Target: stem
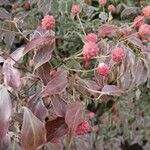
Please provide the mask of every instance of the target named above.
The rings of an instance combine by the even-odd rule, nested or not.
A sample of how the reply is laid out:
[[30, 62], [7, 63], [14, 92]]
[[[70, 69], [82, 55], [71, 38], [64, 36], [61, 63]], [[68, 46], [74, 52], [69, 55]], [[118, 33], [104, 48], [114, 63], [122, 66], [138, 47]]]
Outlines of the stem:
[[79, 14], [77, 14], [77, 17], [79, 21], [80, 25], [85, 36], [86, 36], [86, 35], [83, 25], [79, 16]]
[[0, 31], [8, 32], [15, 33], [17, 35], [22, 35], [18, 32], [12, 31], [6, 29], [0, 28]]
[[16, 28], [20, 34], [21, 35], [28, 41], [31, 41], [27, 38], [26, 38], [18, 27], [16, 22], [12, 22], [14, 23]]
[[96, 69], [96, 68], [89, 70], [78, 70], [69, 68], [65, 65], [63, 65], [66, 69], [72, 71], [85, 73], [93, 71], [97, 70]]

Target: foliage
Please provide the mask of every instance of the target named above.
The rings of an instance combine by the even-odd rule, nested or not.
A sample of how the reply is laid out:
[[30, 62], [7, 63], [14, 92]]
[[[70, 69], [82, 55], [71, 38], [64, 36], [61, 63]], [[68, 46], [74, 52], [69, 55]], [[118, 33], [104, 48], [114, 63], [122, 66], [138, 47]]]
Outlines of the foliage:
[[[0, 3], [0, 150], [6, 150], [13, 149], [18, 150], [22, 149], [29, 150], [41, 149], [59, 150], [63, 149], [80, 150], [105, 149], [112, 150], [126, 149], [130, 147], [144, 148], [146, 150], [150, 148], [150, 112], [149, 108], [150, 102], [150, 94], [149, 90], [150, 86], [150, 32], [147, 37], [140, 36], [139, 31], [134, 22], [134, 18], [142, 13], [142, 8], [149, 5], [149, 0], [139, 0], [135, 1], [127, 0], [108, 0], [104, 6], [99, 5], [98, 0], [33, 0], [27, 3], [22, 0], [17, 1], [13, 0], [1, 0]], [[85, 43], [85, 37], [90, 33], [95, 33], [98, 38], [94, 43], [97, 47], [98, 51], [91, 53], [87, 50], [85, 56], [83, 53]], [[52, 15], [56, 21], [56, 27], [52, 30], [47, 30], [41, 24], [45, 15]], [[91, 126], [87, 135], [79, 136], [76, 132], [77, 127], [82, 124], [86, 119]], [[107, 64], [107, 72], [103, 77], [103, 73], [99, 74], [98, 67], [100, 63]], [[112, 57], [112, 50], [117, 47], [123, 50], [118, 59], [118, 52], [113, 57], [117, 57], [117, 62]], [[74, 4], [78, 5], [82, 9], [73, 14], [71, 13], [71, 9]], [[113, 4], [116, 8], [115, 12], [108, 12], [108, 5]], [[88, 112], [94, 112], [94, 118], [88, 118]], [[143, 17], [146, 24], [150, 24], [150, 18]], [[104, 66], [102, 71], [106, 71]], [[92, 34], [89, 38], [94, 37]]]

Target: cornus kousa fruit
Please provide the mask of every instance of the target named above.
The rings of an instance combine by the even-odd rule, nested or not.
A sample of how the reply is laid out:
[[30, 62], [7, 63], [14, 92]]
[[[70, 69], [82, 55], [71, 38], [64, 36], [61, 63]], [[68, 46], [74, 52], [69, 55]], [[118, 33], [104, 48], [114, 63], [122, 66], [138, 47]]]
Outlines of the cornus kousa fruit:
[[98, 39], [97, 35], [93, 33], [89, 33], [91, 34], [86, 35], [84, 39], [84, 42], [91, 42], [96, 43]]
[[18, 5], [17, 1], [16, 3], [14, 3], [11, 5], [12, 9], [15, 9], [13, 10], [17, 9]]
[[99, 0], [99, 5], [104, 6], [107, 2], [107, 0]]
[[29, 2], [24, 2], [24, 8], [27, 9], [27, 10], [31, 8], [31, 6]]
[[88, 60], [93, 57], [96, 57], [99, 53], [99, 49], [96, 43], [92, 42], [87, 42], [89, 43], [85, 43], [83, 47], [82, 54], [83, 54], [84, 60]]
[[150, 25], [146, 24], [144, 24], [139, 27], [139, 31], [138, 32], [141, 37], [147, 36], [150, 35]]
[[91, 119], [95, 118], [95, 113], [93, 112], [89, 112], [88, 114], [88, 118]]
[[92, 131], [96, 133], [96, 132], [100, 131], [99, 130], [98, 126], [95, 126], [91, 127]]
[[112, 61], [119, 62], [124, 58], [125, 54], [124, 49], [122, 48], [117, 47], [113, 49], [112, 48], [111, 55], [112, 58], [114, 60]]
[[86, 121], [83, 122], [79, 125], [78, 126], [75, 131], [76, 134], [79, 135], [86, 135], [90, 129], [90, 126], [88, 122]]
[[32, 67], [34, 67], [34, 60], [32, 58], [29, 62], [29, 66]]
[[96, 70], [98, 74], [104, 76], [108, 76], [110, 68], [106, 63], [99, 63], [99, 64]]
[[147, 6], [142, 9], [142, 14], [143, 12], [144, 16], [150, 18], [150, 6]]
[[115, 12], [116, 9], [114, 5], [112, 4], [108, 6], [108, 11], [111, 12]]
[[81, 9], [79, 5], [73, 5], [71, 9], [71, 13], [74, 15], [76, 15], [80, 13], [81, 11]]
[[144, 24], [144, 17], [142, 16], [138, 16], [134, 19], [134, 23], [133, 21], [135, 27], [138, 27]]
[[55, 26], [55, 20], [53, 16], [46, 15], [42, 20], [42, 27], [47, 30], [53, 29]]

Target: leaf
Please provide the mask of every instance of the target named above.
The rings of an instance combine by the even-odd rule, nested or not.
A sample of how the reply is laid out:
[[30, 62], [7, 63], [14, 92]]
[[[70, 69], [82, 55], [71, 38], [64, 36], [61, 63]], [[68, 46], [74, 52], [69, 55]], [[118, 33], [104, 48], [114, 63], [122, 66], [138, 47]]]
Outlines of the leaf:
[[31, 97], [28, 103], [28, 107], [37, 118], [43, 122], [44, 120], [45, 122], [45, 119], [48, 115], [48, 111], [43, 102], [41, 97], [39, 97], [35, 95], [33, 97], [32, 95], [32, 99]]
[[132, 65], [131, 74], [132, 72], [133, 79], [134, 80], [132, 80], [134, 85], [137, 86], [146, 81], [148, 76], [148, 72], [146, 68], [145, 68], [143, 63], [139, 60], [138, 59], [135, 63], [135, 64]]
[[0, 150], [9, 150], [10, 141], [10, 137], [7, 135], [4, 137], [6, 138], [0, 139]]
[[58, 143], [59, 142], [55, 143], [50, 143], [49, 141], [46, 145], [49, 150], [63, 150], [63, 146], [60, 142]]
[[82, 115], [80, 102], [74, 102], [70, 104], [67, 106], [67, 108], [65, 117], [65, 121], [68, 126], [70, 131], [71, 131], [71, 134], [75, 134], [74, 133], [78, 125], [83, 122], [83, 117]]
[[65, 116], [67, 104], [64, 100], [64, 99], [58, 96], [52, 96], [51, 98], [51, 102], [53, 106], [55, 112], [58, 117], [63, 117], [64, 119]]
[[64, 91], [67, 86], [68, 81], [67, 78], [67, 72], [64, 70], [60, 70], [56, 72], [53, 77], [52, 80], [51, 79], [47, 85], [44, 90], [44, 94], [49, 95], [53, 95], [58, 94]]
[[38, 51], [37, 52], [34, 57], [33, 60], [34, 58], [34, 62], [35, 68], [33, 69], [36, 69], [42, 65], [50, 60], [51, 58], [52, 53], [55, 48], [55, 40], [54, 39], [52, 40], [46, 45]]
[[[23, 55], [23, 48], [22, 47], [21, 48], [19, 48], [12, 53], [10, 54], [10, 57], [8, 57], [4, 63], [6, 63], [3, 65], [8, 64], [8, 63], [11, 64], [13, 66], [16, 62], [15, 61], [19, 61]], [[11, 59], [14, 59], [14, 60]], [[14, 61], [14, 60], [16, 60]], [[9, 54], [8, 54], [9, 55]], [[10, 57], [11, 57], [11, 58]]]
[[11, 3], [7, 0], [0, 0], [0, 5], [4, 5], [5, 4], [6, 5], [7, 3], [7, 5]]
[[86, 79], [78, 81], [77, 80], [77, 84], [76, 87], [79, 92], [89, 97], [92, 96], [96, 97], [97, 93], [96, 95], [95, 93], [88, 90], [88, 89], [95, 90], [96, 90], [96, 91], [101, 89], [101, 85], [100, 87], [95, 81], [91, 80], [84, 80]]
[[114, 85], [104, 85], [103, 89], [102, 87], [102, 92], [103, 92], [108, 95], [114, 95], [119, 96], [125, 92], [124, 90]]
[[11, 17], [10, 13], [3, 8], [0, 8], [0, 19], [9, 19], [7, 20], [11, 19]]
[[54, 120], [46, 122], [45, 126], [47, 133], [47, 142], [53, 142], [51, 143], [55, 142], [54, 143], [57, 141], [66, 134], [67, 134], [68, 130], [68, 128], [65, 122], [64, 118], [61, 118], [59, 117]]
[[5, 32], [4, 37], [4, 41], [6, 45], [6, 46], [10, 48], [12, 45], [15, 39], [15, 33], [11, 32]]
[[8, 131], [9, 124], [9, 120], [11, 115], [11, 108], [12, 110], [11, 100], [10, 96], [6, 88], [7, 87], [5, 87], [2, 85], [0, 85], [0, 141], [2, 141], [6, 139], [6, 135]]
[[34, 115], [28, 108], [24, 107], [24, 112], [23, 123], [21, 131], [21, 144], [23, 149], [28, 150], [34, 150], [38, 148], [43, 144], [46, 142], [46, 131], [43, 123], [35, 116]]
[[19, 71], [10, 64], [4, 63], [3, 67], [4, 81], [5, 85], [12, 87], [14, 89], [18, 89], [18, 91], [21, 87], [21, 83], [22, 85], [21, 80], [21, 75]]
[[135, 36], [131, 36], [133, 37], [129, 37], [128, 40], [130, 42], [134, 45], [141, 49], [143, 51], [147, 50], [146, 49], [146, 48], [143, 44], [141, 40], [137, 37]]
[[33, 36], [33, 40], [35, 38], [43, 37], [44, 36], [48, 36], [48, 34], [47, 30], [39, 26], [34, 32]]
[[24, 55], [34, 49], [37, 50], [39, 50], [50, 43], [50, 42], [54, 40], [56, 38], [53, 36], [47, 36], [45, 37], [40, 37], [32, 39], [29, 43], [28, 41], [28, 44], [25, 46], [24, 51]]
[[134, 15], [138, 13], [138, 7], [128, 7], [126, 8], [122, 11], [120, 16], [123, 17], [128, 17], [132, 15]]
[[118, 29], [116, 26], [108, 24], [104, 24], [100, 26], [98, 32], [99, 30], [99, 35], [103, 37], [108, 36], [114, 36], [116, 33]]
[[44, 85], [47, 85], [50, 80], [50, 72], [51, 68], [49, 63], [46, 63], [44, 64], [38, 68], [37, 69], [37, 74], [42, 81], [43, 81]]

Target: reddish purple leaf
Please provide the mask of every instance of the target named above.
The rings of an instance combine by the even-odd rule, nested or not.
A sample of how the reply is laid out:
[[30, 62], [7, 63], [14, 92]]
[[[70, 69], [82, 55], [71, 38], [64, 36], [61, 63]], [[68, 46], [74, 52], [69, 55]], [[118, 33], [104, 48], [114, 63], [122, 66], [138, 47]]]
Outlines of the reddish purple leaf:
[[10, 64], [8, 63], [4, 63], [3, 67], [4, 81], [5, 85], [12, 87], [14, 89], [18, 89], [18, 91], [21, 87], [21, 83], [22, 85], [21, 80], [21, 75], [19, 71]]
[[117, 95], [118, 96], [124, 93], [125, 91], [122, 89], [114, 85], [106, 85], [102, 88], [102, 92], [104, 92], [104, 94], [109, 95]]
[[45, 126], [47, 131], [47, 142], [53, 142], [55, 143], [66, 134], [67, 134], [68, 130], [68, 128], [65, 122], [64, 118], [61, 118], [59, 117], [54, 120], [46, 122]]
[[49, 150], [63, 150], [63, 146], [60, 142], [54, 143], [50, 143], [49, 141], [46, 145]]
[[28, 150], [34, 150], [38, 148], [43, 144], [45, 144], [46, 140], [46, 131], [43, 123], [35, 116], [34, 115], [28, 108], [24, 107], [24, 112], [23, 123], [21, 131], [21, 144], [23, 149]]
[[50, 60], [51, 58], [52, 53], [55, 48], [55, 39], [51, 40], [48, 44], [43, 47], [38, 51], [36, 53], [33, 59], [34, 59], [34, 64], [35, 68], [33, 69], [36, 69], [42, 65]]
[[13, 113], [12, 118], [13, 121], [16, 121], [20, 124], [24, 123], [23, 122], [23, 113], [22, 112], [20, 113]]
[[41, 97], [35, 96], [34, 96], [29, 100], [28, 105], [28, 107], [36, 117], [42, 121], [42, 122], [46, 120], [45, 119], [48, 115], [48, 111], [43, 102]]
[[79, 91], [83, 94], [88, 96], [89, 98], [91, 95], [96, 96], [96, 93], [90, 91], [87, 89], [95, 90], [96, 90], [96, 91], [101, 89], [101, 88], [95, 81], [91, 80], [81, 80], [83, 81], [78, 81], [76, 87], [78, 91]]
[[138, 13], [138, 7], [126, 7], [121, 13], [121, 17], [127, 17], [131, 15], [134, 15]]
[[0, 19], [8, 19], [8, 21], [11, 17], [10, 13], [3, 8], [0, 8]]
[[99, 30], [99, 35], [103, 37], [107, 36], [111, 36], [115, 35], [118, 29], [116, 26], [108, 24], [104, 24], [100, 26], [98, 32]]
[[65, 118], [66, 124], [68, 125], [69, 129], [71, 132], [72, 135], [75, 131], [78, 125], [83, 122], [83, 118], [81, 110], [81, 106], [80, 102], [74, 102], [70, 104], [67, 106], [67, 108]]
[[37, 69], [37, 74], [42, 81], [43, 81], [44, 85], [47, 85], [50, 80], [50, 72], [51, 68], [49, 63], [46, 63], [44, 64]]
[[45, 36], [48, 36], [49, 31], [48, 33], [47, 30], [39, 26], [34, 32], [33, 38], [37, 38]]
[[33, 39], [29, 42], [28, 43], [24, 49], [24, 55], [32, 50], [40, 50], [41, 49], [53, 41], [55, 38], [54, 36], [48, 36], [46, 37], [40, 37]]
[[133, 64], [131, 71], [133, 78], [133, 83], [136, 87], [137, 86], [146, 81], [148, 76], [148, 72], [143, 63], [139, 60], [134, 63], [136, 64]]
[[15, 39], [15, 33], [11, 32], [5, 32], [4, 35], [4, 41], [6, 45], [10, 48], [12, 45]]
[[0, 5], [3, 5], [6, 4], [4, 5], [9, 4], [11, 3], [7, 0], [0, 0]]
[[55, 112], [58, 117], [63, 117], [64, 119], [65, 116], [67, 104], [64, 99], [58, 96], [52, 96], [51, 98], [51, 102], [53, 106]]
[[64, 70], [60, 70], [58, 71], [54, 74], [52, 79], [51, 79], [47, 85], [44, 90], [44, 94], [47, 95], [53, 95], [58, 94], [64, 91], [67, 86], [68, 81], [67, 78], [67, 72]]
[[[14, 51], [14, 52], [10, 54], [10, 58], [9, 56], [5, 61], [3, 66], [8, 65], [6, 64], [11, 64], [12, 66], [17, 62], [15, 61], [19, 61], [23, 55], [23, 48], [18, 48], [18, 49]], [[9, 54], [8, 53], [8, 55], [9, 55]]]
[[5, 87], [2, 85], [0, 85], [0, 140], [1, 142], [6, 140], [6, 135], [8, 131], [9, 124], [9, 120], [11, 115], [11, 99], [9, 94], [6, 88], [7, 87]]
[[10, 137], [6, 135], [5, 138], [0, 139], [0, 150], [9, 150], [10, 141]]
[[131, 37], [127, 40], [136, 46], [143, 51], [147, 50], [146, 49], [146, 48], [143, 44], [141, 40], [137, 37], [135, 36], [133, 36]]

